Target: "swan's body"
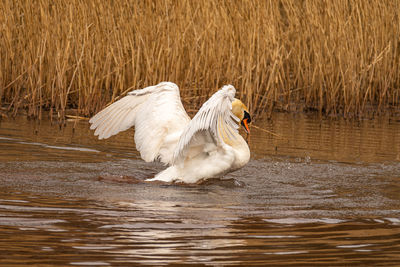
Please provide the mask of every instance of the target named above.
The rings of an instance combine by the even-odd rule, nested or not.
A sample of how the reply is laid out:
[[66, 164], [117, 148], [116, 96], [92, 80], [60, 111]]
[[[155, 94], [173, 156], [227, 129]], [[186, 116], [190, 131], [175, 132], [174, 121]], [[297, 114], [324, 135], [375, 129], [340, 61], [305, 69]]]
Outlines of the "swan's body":
[[101, 111], [90, 119], [91, 129], [96, 129], [95, 134], [100, 139], [104, 139], [135, 126], [135, 141], [137, 149], [140, 153], [143, 160], [149, 162], [158, 160], [170, 166], [149, 180], [157, 180], [167, 182], [177, 182], [194, 183], [206, 178], [219, 177], [242, 167], [250, 160], [250, 151], [246, 142], [238, 132], [238, 122], [242, 122], [248, 132], [247, 123], [251, 121], [247, 109], [241, 101], [234, 98], [236, 89], [230, 85], [225, 86], [214, 94], [210, 99], [206, 101], [192, 120], [188, 116], [181, 102], [178, 85], [170, 82], [163, 82], [159, 84], [142, 89], [132, 91], [126, 96]]

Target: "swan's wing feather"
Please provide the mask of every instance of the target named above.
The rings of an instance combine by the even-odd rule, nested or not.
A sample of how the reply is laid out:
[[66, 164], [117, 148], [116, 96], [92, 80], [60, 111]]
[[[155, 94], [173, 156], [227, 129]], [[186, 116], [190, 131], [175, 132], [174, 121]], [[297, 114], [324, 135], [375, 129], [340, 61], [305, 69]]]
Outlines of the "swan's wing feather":
[[178, 85], [170, 82], [164, 82], [157, 85], [129, 92], [126, 96], [112, 104], [98, 113], [90, 119], [91, 129], [95, 129], [95, 133], [100, 139], [104, 139], [135, 126], [135, 139], [136, 147], [145, 161], [153, 161], [158, 159], [162, 162], [167, 163], [171, 162], [174, 150], [182, 132], [190, 120], [181, 102]]
[[206, 101], [195, 116], [187, 126], [179, 140], [179, 142], [175, 151], [173, 160], [174, 164], [179, 162], [194, 152], [196, 147], [199, 152], [198, 146], [202, 146], [202, 151], [215, 149], [217, 147], [222, 147], [227, 144], [234, 143], [238, 132], [238, 119], [232, 112], [232, 102], [234, 98], [236, 90], [233, 86], [227, 85], [215, 93], [210, 99]]

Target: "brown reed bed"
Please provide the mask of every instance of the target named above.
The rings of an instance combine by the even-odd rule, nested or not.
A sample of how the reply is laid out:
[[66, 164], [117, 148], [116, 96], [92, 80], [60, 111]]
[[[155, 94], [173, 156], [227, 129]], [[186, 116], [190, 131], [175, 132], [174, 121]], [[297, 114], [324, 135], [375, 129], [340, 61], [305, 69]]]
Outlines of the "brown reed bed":
[[30, 116], [41, 118], [43, 110], [49, 110], [64, 118], [66, 109], [73, 108], [79, 116], [90, 116], [130, 88], [140, 88], [163, 81], [173, 81], [180, 86], [185, 105], [195, 109], [218, 88], [227, 83], [233, 84], [238, 90], [238, 97], [244, 99], [255, 116], [267, 116], [275, 109], [292, 111], [315, 110], [323, 114], [339, 114], [347, 116], [362, 116], [369, 111], [379, 112], [399, 108], [400, 82], [400, 0], [337, 0], [333, 1], [295, 0], [192, 1], [186, 0], [179, 1], [165, 0], [141, 1], [118, 0], [114, 1], [92, 0], [51, 1], [47, 0], [1, 0], [0, 8], [0, 105], [13, 113], [24, 107]]

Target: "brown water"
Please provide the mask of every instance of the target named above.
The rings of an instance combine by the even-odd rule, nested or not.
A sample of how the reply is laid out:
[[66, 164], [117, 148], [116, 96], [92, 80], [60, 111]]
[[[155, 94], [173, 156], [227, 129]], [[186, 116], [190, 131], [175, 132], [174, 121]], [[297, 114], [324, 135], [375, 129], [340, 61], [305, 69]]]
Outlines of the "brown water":
[[226, 176], [224, 181], [215, 180], [196, 186], [162, 185], [137, 182], [153, 175], [164, 167], [160, 165], [144, 163], [133, 148], [132, 132], [128, 131], [105, 141], [97, 141], [88, 128], [87, 122], [78, 122], [73, 133], [73, 121], [61, 130], [44, 120], [39, 123], [21, 118], [0, 121], [0, 265], [11, 266], [27, 265], [116, 266], [179, 264], [218, 265], [274, 265], [295, 266], [320, 265], [335, 266], [339, 265], [400, 266], [400, 122], [386, 118], [356, 122], [337, 120], [323, 120], [303, 115], [276, 114], [271, 121], [256, 124], [285, 137], [278, 138], [253, 128], [251, 139], [252, 160], [242, 169]]

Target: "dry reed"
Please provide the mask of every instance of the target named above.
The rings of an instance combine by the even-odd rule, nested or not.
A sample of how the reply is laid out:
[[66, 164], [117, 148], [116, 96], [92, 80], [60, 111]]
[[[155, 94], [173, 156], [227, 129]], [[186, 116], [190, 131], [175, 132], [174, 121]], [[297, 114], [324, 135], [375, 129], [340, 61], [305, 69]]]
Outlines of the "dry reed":
[[0, 104], [15, 112], [20, 108], [26, 108], [30, 116], [41, 117], [43, 108], [56, 112], [64, 119], [67, 107], [77, 109], [77, 115], [90, 116], [130, 88], [139, 88], [168, 80], [179, 84], [185, 104], [195, 108], [224, 83], [232, 83], [238, 90], [238, 97], [245, 99], [253, 114], [258, 116], [267, 115], [274, 109], [297, 110], [313, 109], [326, 114], [363, 115], [372, 107], [375, 112], [399, 107], [400, 69], [400, 0], [340, 0], [330, 1], [298, 0], [188, 1], [156, 0], [150, 1], [56, 0], [1, 0], [0, 8]]

